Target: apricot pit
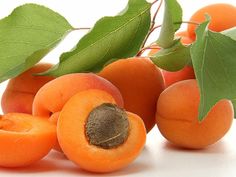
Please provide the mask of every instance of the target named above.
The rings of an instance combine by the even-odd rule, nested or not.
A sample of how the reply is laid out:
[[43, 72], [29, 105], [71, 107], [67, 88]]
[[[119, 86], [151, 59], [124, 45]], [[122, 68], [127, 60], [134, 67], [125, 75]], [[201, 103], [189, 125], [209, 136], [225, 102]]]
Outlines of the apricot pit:
[[128, 136], [129, 127], [129, 123], [128, 121], [126, 112], [121, 108], [120, 108], [114, 104], [109, 103], [105, 103], [95, 108], [90, 112], [86, 125], [86, 134], [90, 143], [99, 147], [106, 149], [108, 149], [116, 147], [124, 143]]

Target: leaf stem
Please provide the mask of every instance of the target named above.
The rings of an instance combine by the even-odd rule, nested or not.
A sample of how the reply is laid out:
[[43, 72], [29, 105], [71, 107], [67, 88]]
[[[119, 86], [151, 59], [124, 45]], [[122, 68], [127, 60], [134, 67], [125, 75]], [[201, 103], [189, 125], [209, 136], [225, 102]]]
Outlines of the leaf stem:
[[156, 46], [154, 46], [150, 45], [150, 46], [145, 47], [140, 50], [136, 56], [139, 57], [142, 55], [144, 51], [154, 49], [162, 49], [160, 47]]
[[80, 28], [73, 28], [73, 30], [88, 30], [92, 29], [87, 27], [84, 27]]
[[192, 21], [179, 21], [181, 22], [176, 22], [173, 24], [179, 24], [183, 23], [196, 25], [200, 25], [200, 23]]
[[151, 33], [162, 26], [163, 25], [156, 25], [158, 26], [154, 26], [150, 31]]
[[[144, 47], [148, 39], [151, 34], [157, 27], [155, 27], [155, 23], [158, 12], [159, 12], [163, 2], [163, 0], [160, 0], [160, 1], [160, 3], [158, 7], [153, 16], [151, 23], [150, 30], [145, 39], [143, 43], [142, 48]], [[159, 1], [159, 0], [155, 0], [152, 4], [153, 5], [157, 2]]]
[[154, 27], [157, 15], [160, 10], [161, 6], [162, 6], [163, 0], [160, 0], [160, 3], [154, 15], [153, 16], [151, 29]]
[[152, 2], [151, 5], [152, 6], [160, 0], [156, 0]]

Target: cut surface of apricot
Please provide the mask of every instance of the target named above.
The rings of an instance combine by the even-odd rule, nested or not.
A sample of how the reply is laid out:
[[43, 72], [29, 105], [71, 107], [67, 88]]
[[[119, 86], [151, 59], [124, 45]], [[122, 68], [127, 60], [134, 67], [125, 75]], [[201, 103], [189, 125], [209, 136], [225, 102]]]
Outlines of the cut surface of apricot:
[[7, 167], [17, 167], [26, 166], [31, 164], [39, 160], [45, 156], [51, 150], [54, 145], [56, 141], [56, 126], [46, 120], [39, 117], [34, 117], [31, 115], [20, 113], [9, 113], [0, 117], [0, 123], [0, 166]]
[[[101, 122], [104, 121], [105, 126], [95, 121], [93, 126], [99, 127], [95, 130], [88, 129], [88, 121], [95, 110], [97, 114], [101, 114], [96, 110], [101, 108], [102, 112], [106, 106], [106, 108], [117, 109], [114, 105], [116, 104], [114, 98], [106, 92], [92, 89], [86, 91], [80, 92], [72, 97], [64, 106], [59, 117], [57, 131], [58, 139], [61, 147], [66, 156], [82, 168], [89, 171], [96, 172], [109, 172], [117, 170], [126, 166], [136, 158], [141, 151], [145, 143], [146, 137], [146, 132], [144, 124], [141, 118], [134, 114], [127, 112], [123, 115], [117, 115], [123, 123], [115, 124], [115, 120], [110, 121], [103, 119], [103, 121], [101, 116], [97, 115]], [[118, 128], [123, 131], [116, 136], [112, 133]], [[91, 138], [100, 140], [94, 143], [90, 138]], [[126, 116], [129, 124], [121, 117]], [[123, 141], [117, 138], [123, 136]], [[106, 109], [104, 115], [108, 115]], [[89, 132], [92, 136], [88, 137]], [[101, 141], [103, 137], [105, 141]], [[128, 125], [128, 132], [126, 128]], [[110, 134], [111, 138], [108, 138]]]

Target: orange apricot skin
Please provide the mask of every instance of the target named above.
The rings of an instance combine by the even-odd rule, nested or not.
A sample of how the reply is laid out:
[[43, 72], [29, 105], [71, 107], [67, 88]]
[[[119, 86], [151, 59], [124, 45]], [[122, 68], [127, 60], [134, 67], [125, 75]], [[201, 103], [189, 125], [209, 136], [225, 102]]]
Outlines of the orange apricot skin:
[[175, 34], [176, 37], [180, 37], [181, 38], [181, 42], [182, 44], [187, 45], [191, 44], [195, 41], [191, 38], [190, 37], [188, 31], [180, 31]]
[[[115, 148], [109, 149], [104, 149], [90, 144], [87, 139], [85, 132], [84, 126], [90, 112], [96, 107], [104, 103], [111, 103], [115, 104], [113, 97], [106, 92], [99, 90], [88, 90], [86, 91], [80, 92], [72, 97], [66, 104], [63, 108], [60, 115], [58, 122], [57, 133], [59, 142], [62, 149], [66, 156], [76, 164], [83, 169], [93, 172], [102, 173], [115, 171], [125, 167], [133, 161], [141, 152], [144, 146], [146, 139], [146, 132], [144, 123], [140, 117], [132, 113], [127, 112], [130, 126], [129, 134], [127, 140], [121, 145]], [[79, 107], [80, 109], [76, 109]]]
[[2, 111], [5, 113], [15, 112], [32, 114], [32, 105], [34, 97], [38, 90], [45, 84], [50, 81], [54, 79], [53, 77], [49, 76], [35, 76], [32, 74], [43, 72], [47, 70], [51, 67], [52, 67], [52, 64], [46, 63], [39, 63], [30, 69], [26, 71], [20, 75], [10, 80], [5, 91], [4, 91], [1, 102], [2, 107]]
[[116, 86], [120, 91], [123, 97], [124, 101], [124, 108], [128, 111], [132, 112], [140, 116], [143, 120], [145, 124], [148, 133], [152, 129], [155, 124], [155, 116], [156, 102], [160, 94], [164, 88], [164, 84], [162, 76], [160, 71], [149, 59], [137, 58], [130, 58], [128, 59], [122, 59], [112, 63], [105, 67], [98, 75], [99, 75], [108, 80]]
[[[66, 102], [74, 95], [78, 92], [83, 91], [89, 89], [100, 89], [106, 91], [115, 97], [114, 98], [119, 106], [123, 108], [123, 99], [121, 94], [117, 88], [107, 80], [92, 73], [73, 73], [75, 74], [70, 74], [59, 77], [48, 83], [43, 86], [38, 92], [35, 97], [33, 104], [33, 115], [38, 116], [48, 117], [50, 121], [56, 124], [61, 110]], [[57, 142], [54, 149], [61, 152], [61, 148]]]
[[184, 68], [178, 71], [174, 72], [166, 71], [167, 70], [162, 70], [163, 77], [165, 78], [165, 87], [168, 87], [173, 84], [179, 81], [191, 79], [195, 79], [195, 74], [192, 66], [185, 66]]
[[[15, 125], [10, 126], [5, 129], [1, 127], [0, 132], [0, 166], [5, 167], [21, 167], [30, 165], [35, 162], [41, 159], [48, 154], [54, 145], [56, 141], [56, 126], [52, 124], [46, 120], [39, 117], [34, 117], [31, 115], [20, 113], [9, 113], [2, 116], [1, 121], [3, 119], [15, 122]], [[20, 126], [23, 126], [22, 130]]]
[[[162, 69], [162, 74], [164, 79], [165, 87], [167, 87], [179, 81], [191, 79], [195, 79], [195, 74], [192, 66], [185, 66], [184, 68], [178, 71], [174, 72], [167, 71]], [[188, 32], [186, 31], [180, 31], [175, 34], [176, 37], [181, 37], [181, 43], [185, 45], [188, 45], [194, 42], [194, 40], [190, 38]], [[149, 54], [150, 55], [152, 55], [158, 52], [161, 49], [152, 49]]]
[[[190, 19], [190, 21], [200, 23], [204, 22], [206, 18], [205, 17], [206, 13], [207, 14], [211, 17], [211, 21], [209, 25], [209, 29], [218, 32], [220, 32], [233, 27], [236, 26], [236, 20], [235, 22], [236, 16], [236, 7], [232, 5], [223, 3], [219, 3], [215, 4], [212, 4], [204, 7], [195, 12]], [[188, 24], [188, 31], [189, 35], [193, 40], [196, 37], [195, 30], [197, 26], [192, 24]]]
[[156, 119], [157, 125], [162, 135], [168, 140], [174, 144], [183, 148], [198, 149], [204, 148], [216, 142], [222, 138], [226, 134], [230, 128], [233, 120], [234, 114], [233, 107], [231, 102], [227, 100], [221, 100], [212, 108], [203, 121], [199, 122], [198, 119], [198, 110], [200, 99], [200, 95], [196, 80], [192, 79], [193, 80], [187, 80], [176, 83], [166, 89], [160, 96], [157, 104], [157, 108]]
[[[122, 107], [123, 105], [123, 99], [118, 89], [108, 81], [103, 78], [96, 75], [92, 73], [76, 73], [72, 74], [69, 74], [59, 77], [48, 83], [43, 86], [38, 92], [35, 97], [33, 104], [33, 115], [38, 116], [51, 117], [54, 123], [58, 117], [58, 112], [60, 112], [66, 102], [74, 95], [78, 92], [83, 91], [89, 89], [100, 89], [106, 91], [112, 95], [113, 95], [118, 105]], [[57, 115], [52, 115], [55, 113]]]

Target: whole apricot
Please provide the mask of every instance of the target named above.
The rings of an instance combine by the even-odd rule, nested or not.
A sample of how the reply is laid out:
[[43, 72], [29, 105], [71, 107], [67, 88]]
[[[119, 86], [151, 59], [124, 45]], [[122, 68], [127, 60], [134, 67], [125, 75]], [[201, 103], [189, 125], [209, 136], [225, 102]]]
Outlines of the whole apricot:
[[156, 102], [160, 94], [164, 88], [164, 84], [162, 76], [160, 71], [149, 59], [137, 58], [130, 58], [128, 59], [122, 59], [112, 63], [105, 67], [98, 75], [99, 75], [108, 80], [116, 86], [120, 91], [123, 97], [124, 101], [124, 108], [128, 111], [132, 112], [140, 116], [143, 120], [145, 124], [148, 133], [152, 129], [155, 124], [155, 118]]
[[185, 66], [184, 68], [178, 71], [172, 72], [164, 70], [162, 70], [162, 73], [165, 80], [165, 87], [168, 87], [173, 84], [179, 81], [191, 79], [195, 79], [195, 74], [192, 66]]
[[222, 100], [217, 103], [210, 111], [204, 119], [200, 123], [198, 120], [198, 112], [200, 99], [200, 95], [198, 86], [196, 80], [192, 79], [178, 82], [167, 88], [160, 96], [157, 104], [156, 121], [158, 127], [162, 135], [168, 140], [174, 144], [181, 147], [195, 149], [200, 149], [217, 142], [219, 140], [227, 133], [231, 126], [233, 120], [234, 114], [233, 107], [231, 102], [227, 100]]
[[4, 91], [1, 102], [2, 107], [2, 111], [5, 113], [15, 112], [32, 114], [32, 104], [35, 96], [38, 90], [45, 84], [55, 78], [48, 76], [36, 76], [32, 74], [43, 72], [47, 70], [51, 67], [52, 67], [52, 64], [46, 63], [39, 63], [30, 69], [26, 71], [20, 75], [14, 78], [9, 81], [5, 91]]
[[[223, 3], [218, 3], [216, 4], [212, 4], [204, 7], [195, 12], [190, 19], [191, 22], [201, 23], [205, 21], [205, 15], [208, 14], [211, 18], [210, 24], [209, 25], [209, 29], [218, 32], [220, 32], [233, 27], [236, 26], [236, 7], [232, 5]], [[197, 25], [192, 24], [188, 24], [188, 31], [189, 35], [193, 40], [196, 37], [195, 30], [197, 26]]]

